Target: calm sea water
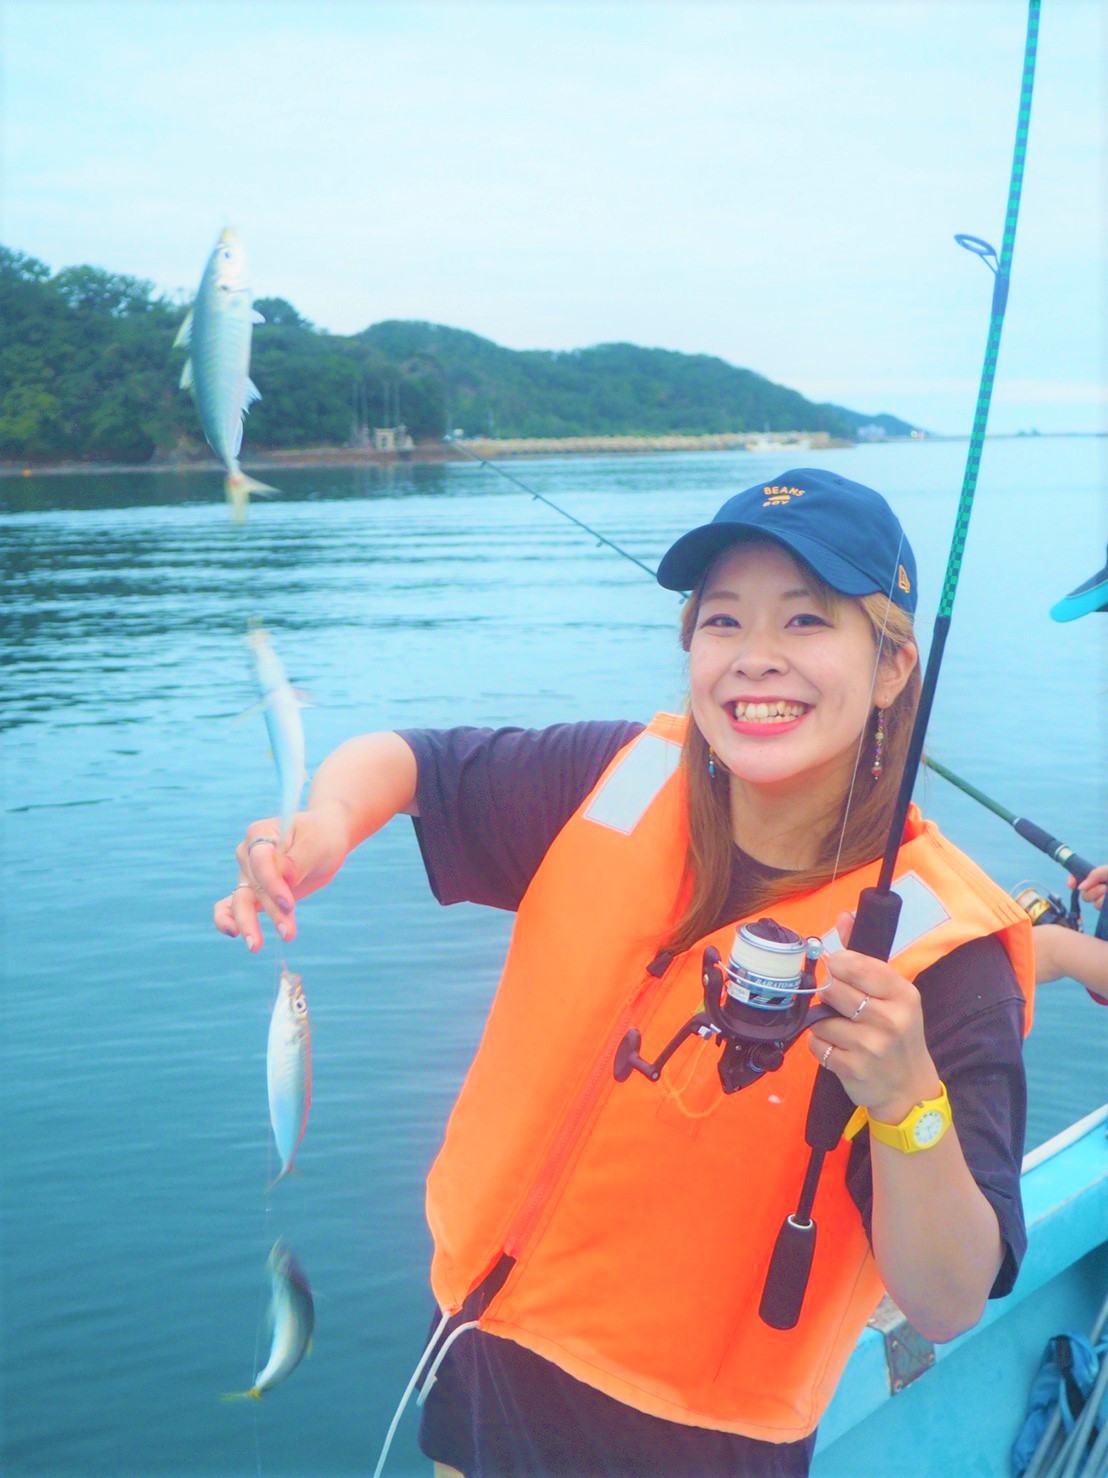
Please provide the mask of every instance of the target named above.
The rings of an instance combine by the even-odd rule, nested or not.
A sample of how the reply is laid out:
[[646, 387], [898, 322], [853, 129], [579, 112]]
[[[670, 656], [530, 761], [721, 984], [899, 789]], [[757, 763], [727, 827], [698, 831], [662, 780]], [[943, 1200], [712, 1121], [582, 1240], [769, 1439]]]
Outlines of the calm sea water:
[[[410, 823], [397, 820], [353, 858], [329, 890], [306, 903], [288, 963], [303, 974], [314, 1023], [315, 1099], [298, 1178], [262, 1195], [271, 1168], [263, 1057], [277, 951], [254, 957], [210, 929], [210, 903], [234, 882], [233, 846], [247, 822], [276, 808], [263, 721], [233, 722], [254, 699], [243, 633], [251, 616], [268, 625], [294, 681], [316, 697], [306, 716], [310, 766], [350, 733], [381, 727], [641, 717], [682, 702], [676, 599], [485, 468], [453, 466], [284, 472], [282, 499], [254, 505], [246, 531], [231, 527], [215, 475], [37, 477], [2, 481], [6, 957], [0, 1391], [4, 1467], [15, 1474], [350, 1474], [369, 1471], [430, 1317], [421, 1186], [493, 991], [510, 919], [468, 906], [442, 910], [428, 896]], [[932, 731], [931, 751], [999, 800], [1099, 859], [1108, 858], [1104, 774], [1108, 620], [1050, 623], [1049, 604], [1099, 567], [1105, 546], [1104, 441], [1028, 440], [989, 443]], [[746, 453], [533, 461], [513, 471], [649, 562], [735, 490], [785, 470]], [[927, 443], [802, 456], [888, 491], [916, 547], [924, 588], [921, 631], [930, 631], [966, 448]], [[1105, 1098], [1108, 1023], [1071, 984], [1045, 988], [1030, 1045], [1031, 1143], [1039, 1142]], [[263, 1404], [220, 1405], [217, 1395], [249, 1384], [264, 1335], [265, 1257], [278, 1232], [294, 1245], [316, 1290], [316, 1353]], [[1003, 884], [1061, 884], [1063, 875], [1000, 822], [932, 777], [923, 797], [927, 810]], [[408, 1417], [388, 1472], [422, 1472]]]

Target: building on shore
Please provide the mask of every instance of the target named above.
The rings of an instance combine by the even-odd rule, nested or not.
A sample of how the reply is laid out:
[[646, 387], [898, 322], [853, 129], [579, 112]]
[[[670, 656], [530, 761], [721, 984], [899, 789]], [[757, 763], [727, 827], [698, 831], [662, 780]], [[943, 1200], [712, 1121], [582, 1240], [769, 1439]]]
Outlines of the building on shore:
[[414, 446], [412, 438], [403, 424], [397, 426], [374, 428], [372, 444], [375, 451], [397, 454], [411, 452]]

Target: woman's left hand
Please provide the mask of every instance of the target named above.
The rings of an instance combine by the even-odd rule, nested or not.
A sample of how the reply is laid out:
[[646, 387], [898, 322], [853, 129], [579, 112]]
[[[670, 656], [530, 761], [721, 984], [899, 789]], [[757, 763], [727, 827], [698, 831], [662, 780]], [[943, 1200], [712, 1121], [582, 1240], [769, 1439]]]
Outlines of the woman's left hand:
[[[840, 1016], [819, 1022], [808, 1031], [808, 1051], [839, 1078], [851, 1100], [880, 1122], [897, 1123], [921, 1100], [938, 1096], [941, 1083], [925, 1042], [920, 995], [916, 987], [885, 962], [844, 948], [825, 959], [829, 977], [818, 996]], [[847, 944], [853, 923], [853, 914], [843, 913], [836, 922], [839, 935]]]

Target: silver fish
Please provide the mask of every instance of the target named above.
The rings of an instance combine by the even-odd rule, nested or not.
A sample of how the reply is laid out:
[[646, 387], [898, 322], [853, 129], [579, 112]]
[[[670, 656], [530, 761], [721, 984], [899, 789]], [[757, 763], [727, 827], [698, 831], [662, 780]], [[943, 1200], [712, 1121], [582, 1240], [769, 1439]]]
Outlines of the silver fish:
[[256, 627], [246, 638], [254, 659], [255, 675], [279, 780], [281, 832], [284, 836], [299, 805], [302, 789], [306, 778], [304, 733], [301, 718], [301, 700], [290, 684], [285, 669], [266, 632]]
[[233, 231], [224, 228], [205, 267], [196, 299], [176, 337], [174, 347], [186, 346], [191, 350], [180, 379], [181, 388], [192, 389], [204, 434], [225, 468], [225, 488], [235, 520], [244, 521], [249, 493], [273, 493], [273, 489], [244, 475], [238, 465], [244, 417], [251, 403], [261, 397], [248, 375], [253, 324], [265, 321], [254, 309], [245, 250]]
[[267, 1266], [271, 1278], [272, 1292], [269, 1314], [272, 1327], [272, 1344], [266, 1365], [255, 1377], [252, 1386], [247, 1390], [230, 1394], [222, 1399], [229, 1400], [249, 1398], [260, 1400], [263, 1395], [286, 1379], [309, 1351], [314, 1327], [314, 1305], [311, 1289], [303, 1270], [288, 1245], [278, 1238], [269, 1256]]
[[311, 1104], [311, 1038], [308, 1008], [300, 977], [283, 967], [269, 1028], [267, 1052], [267, 1079], [270, 1119], [281, 1163], [280, 1170], [271, 1185], [289, 1173], [297, 1150], [304, 1136]]

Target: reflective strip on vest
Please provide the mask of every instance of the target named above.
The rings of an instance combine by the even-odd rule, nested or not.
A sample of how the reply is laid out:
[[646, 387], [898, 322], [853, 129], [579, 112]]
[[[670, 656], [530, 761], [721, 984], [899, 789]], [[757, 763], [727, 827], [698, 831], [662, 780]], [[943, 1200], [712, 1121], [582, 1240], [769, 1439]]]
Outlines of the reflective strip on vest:
[[[950, 919], [951, 915], [931, 888], [915, 872], [911, 871], [893, 880], [893, 891], [902, 899], [902, 907], [889, 959], [898, 955], [929, 933]], [[831, 952], [844, 948], [836, 928], [822, 937], [826, 951]]]
[[[680, 746], [647, 730], [632, 743], [601, 784], [584, 813], [584, 819], [627, 835], [632, 833], [677, 767], [680, 757]], [[893, 887], [903, 902], [890, 957], [900, 954], [925, 935], [949, 920], [951, 916], [938, 897], [914, 871], [894, 880]], [[822, 937], [827, 953], [844, 948], [838, 931], [834, 928]]]
[[601, 784], [584, 814], [584, 819], [628, 835], [632, 833], [650, 805], [676, 770], [680, 757], [680, 746], [645, 730], [632, 744]]

